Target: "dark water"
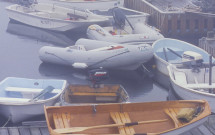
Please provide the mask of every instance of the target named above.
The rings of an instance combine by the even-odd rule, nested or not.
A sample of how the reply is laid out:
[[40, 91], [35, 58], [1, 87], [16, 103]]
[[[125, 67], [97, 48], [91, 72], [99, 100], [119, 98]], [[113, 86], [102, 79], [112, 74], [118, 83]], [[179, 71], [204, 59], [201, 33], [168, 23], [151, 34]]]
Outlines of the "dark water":
[[[14, 3], [6, 2], [0, 0], [0, 81], [7, 77], [20, 77], [38, 79], [52, 78], [57, 79], [63, 79], [67, 80], [70, 84], [88, 84], [92, 83], [88, 81], [83, 71], [78, 71], [68, 67], [58, 65], [48, 64], [42, 63], [39, 58], [38, 53], [39, 49], [43, 46], [60, 46], [65, 47], [73, 44], [79, 38], [85, 37], [85, 33], [59, 33], [51, 31], [47, 31], [10, 21], [4, 8]], [[163, 101], [167, 100], [168, 94], [168, 79], [162, 79], [162, 76], [157, 76], [153, 79], [146, 76], [143, 76], [134, 71], [110, 71], [110, 78], [103, 83], [122, 84], [128, 93], [130, 97], [130, 102], [144, 102], [159, 101]], [[167, 83], [167, 88], [161, 87], [156, 81], [163, 83]], [[0, 118], [2, 124], [5, 118]]]

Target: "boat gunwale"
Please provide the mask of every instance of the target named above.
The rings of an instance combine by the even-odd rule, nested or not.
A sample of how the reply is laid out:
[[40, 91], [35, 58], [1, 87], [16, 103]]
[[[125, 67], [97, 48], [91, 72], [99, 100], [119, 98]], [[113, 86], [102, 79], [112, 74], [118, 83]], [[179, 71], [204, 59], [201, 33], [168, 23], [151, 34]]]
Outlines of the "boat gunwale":
[[[59, 98], [62, 93], [63, 92], [64, 92], [67, 86], [68, 85], [66, 80], [50, 79], [34, 79], [24, 78], [20, 78], [20, 79], [35, 80], [50, 80], [48, 81], [52, 80], [59, 81], [63, 81], [62, 85], [61, 92], [58, 93], [54, 96], [45, 100], [38, 100], [34, 102], [10, 102], [4, 101], [6, 102], [0, 101], [0, 104], [6, 106], [8, 105], [17, 106], [23, 105], [21, 106], [34, 105], [43, 104], [49, 102], [58, 98]], [[19, 80], [19, 77], [8, 77], [6, 78], [0, 82], [0, 85], [6, 81], [8, 80], [6, 79], [14, 78], [18, 78]]]

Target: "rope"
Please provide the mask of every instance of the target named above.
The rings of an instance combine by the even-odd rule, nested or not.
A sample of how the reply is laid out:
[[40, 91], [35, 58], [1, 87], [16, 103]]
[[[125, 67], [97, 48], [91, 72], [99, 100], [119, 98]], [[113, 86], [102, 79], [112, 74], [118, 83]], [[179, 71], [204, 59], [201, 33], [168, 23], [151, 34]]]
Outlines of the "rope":
[[8, 118], [8, 119], [2, 127], [4, 127], [8, 124], [11, 119], [11, 114]]

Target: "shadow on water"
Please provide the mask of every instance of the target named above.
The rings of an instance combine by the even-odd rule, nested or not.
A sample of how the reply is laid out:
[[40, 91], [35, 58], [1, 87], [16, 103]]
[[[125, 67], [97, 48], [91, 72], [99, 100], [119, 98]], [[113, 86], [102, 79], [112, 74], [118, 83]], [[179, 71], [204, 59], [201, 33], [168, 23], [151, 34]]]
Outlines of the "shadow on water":
[[177, 97], [177, 96], [174, 92], [173, 88], [170, 83], [170, 78], [167, 76], [163, 74], [157, 70], [155, 70], [155, 74], [154, 81], [155, 81], [160, 85], [165, 88], [168, 92], [168, 95], [167, 100], [178, 100], [181, 98]]
[[87, 36], [82, 33], [75, 32], [73, 31], [59, 32], [48, 30], [43, 29], [34, 27], [18, 22], [14, 20], [10, 20], [8, 24], [7, 31], [8, 33], [16, 35], [21, 36], [24, 38], [32, 39], [37, 41], [50, 43], [57, 46], [61, 46], [65, 47], [67, 46], [74, 45], [76, 41], [77, 40], [81, 37], [84, 38]]

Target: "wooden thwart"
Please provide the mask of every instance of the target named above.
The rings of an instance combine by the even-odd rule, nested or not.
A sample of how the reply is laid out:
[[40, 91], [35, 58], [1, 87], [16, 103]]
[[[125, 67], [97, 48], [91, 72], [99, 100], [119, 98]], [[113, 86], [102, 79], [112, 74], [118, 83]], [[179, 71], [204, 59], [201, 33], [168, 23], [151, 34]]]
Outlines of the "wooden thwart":
[[[129, 123], [131, 122], [130, 118], [127, 112], [122, 113], [116, 112], [110, 112], [111, 117], [114, 121], [116, 124]], [[118, 127], [119, 129], [119, 133], [122, 134], [135, 134], [135, 131], [133, 127], [131, 126], [127, 127]]]
[[70, 120], [71, 118], [69, 113], [60, 113], [62, 114], [57, 113], [53, 113], [53, 117], [54, 123], [56, 129], [69, 128], [70, 126]]
[[118, 95], [115, 93], [92, 93], [88, 92], [90, 93], [84, 92], [86, 93], [79, 92], [75, 92], [70, 95], [79, 96], [112, 96], [116, 97]]

